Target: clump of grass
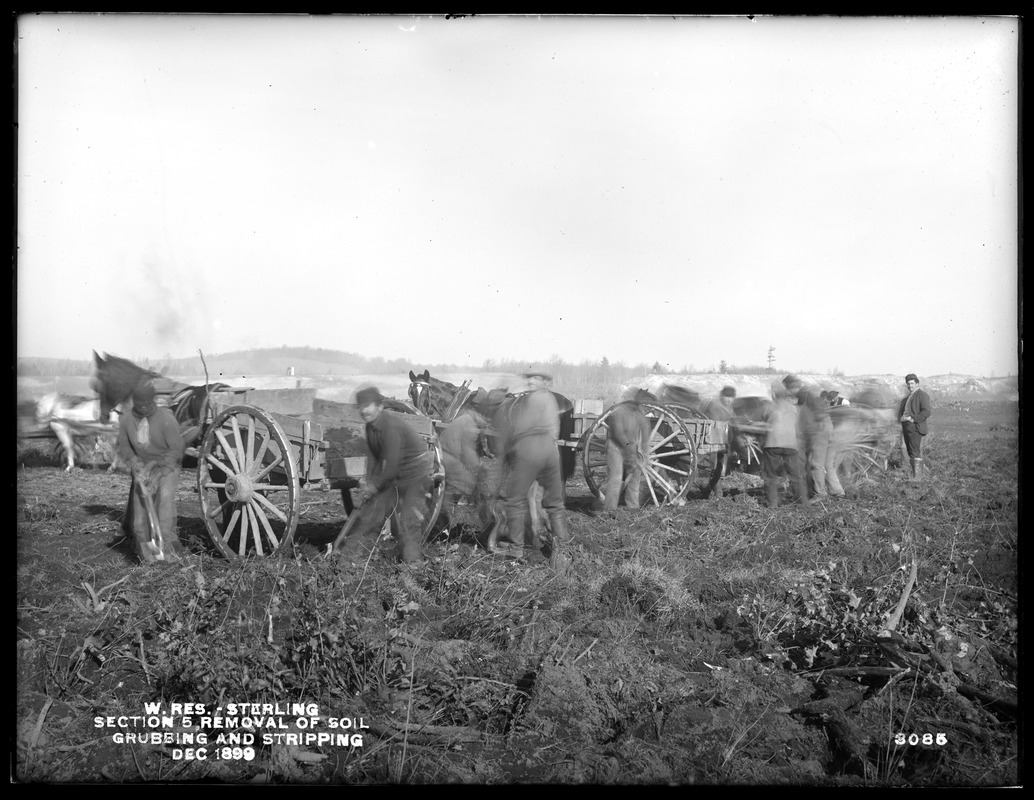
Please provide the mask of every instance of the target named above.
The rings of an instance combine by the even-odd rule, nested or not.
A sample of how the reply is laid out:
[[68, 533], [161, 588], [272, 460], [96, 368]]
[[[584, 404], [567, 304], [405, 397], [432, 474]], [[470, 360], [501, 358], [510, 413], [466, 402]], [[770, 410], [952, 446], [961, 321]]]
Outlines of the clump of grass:
[[589, 582], [586, 588], [586, 602], [590, 607], [598, 604], [616, 610], [631, 608], [637, 613], [663, 626], [675, 625], [689, 615], [700, 612], [701, 605], [697, 597], [686, 589], [684, 579], [672, 575], [661, 569], [634, 560], [621, 563], [607, 574], [603, 574]]
[[24, 499], [19, 494], [17, 506], [17, 518], [19, 523], [39, 523], [55, 519], [58, 515], [58, 509], [52, 504], [36, 496]]

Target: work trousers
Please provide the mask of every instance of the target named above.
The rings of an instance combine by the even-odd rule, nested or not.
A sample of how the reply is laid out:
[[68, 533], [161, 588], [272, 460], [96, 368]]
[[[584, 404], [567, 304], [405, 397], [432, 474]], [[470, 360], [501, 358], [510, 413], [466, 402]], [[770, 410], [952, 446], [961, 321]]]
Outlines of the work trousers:
[[923, 434], [920, 434], [916, 425], [914, 422], [902, 422], [902, 432], [908, 457], [912, 459], [918, 459], [922, 458], [922, 444]]
[[831, 442], [833, 430], [832, 420], [827, 419], [818, 431], [805, 435], [806, 473], [815, 496], [825, 497], [829, 494], [842, 496], [844, 491], [837, 474], [837, 451]]
[[779, 505], [778, 495], [779, 485], [783, 477], [789, 477], [795, 498], [807, 504], [808, 500], [807, 490], [801, 468], [801, 461], [798, 451], [793, 448], [764, 448], [763, 453], [762, 466], [766, 495], [769, 507], [775, 507]]
[[607, 481], [604, 493], [604, 508], [610, 510], [617, 509], [622, 493], [623, 483], [625, 506], [637, 509], [640, 505], [641, 465], [641, 446], [633, 443], [624, 446], [608, 438], [607, 445]]
[[[178, 537], [176, 502], [179, 476], [179, 470], [172, 467], [164, 466], [154, 469], [150, 482], [149, 492], [154, 504], [165, 549], [169, 554], [179, 554], [183, 549]], [[143, 497], [143, 492], [148, 490], [133, 477], [129, 494], [122, 530], [133, 537], [138, 554], [145, 561], [152, 561], [152, 556], [142, 545], [153, 540]]]
[[396, 554], [399, 561], [411, 562], [422, 560], [422, 532], [426, 515], [426, 497], [433, 487], [430, 475], [405, 482], [390, 484], [367, 500], [355, 513], [359, 515], [340, 550], [342, 555], [353, 560], [364, 560], [375, 546], [385, 522], [392, 514], [397, 512], [398, 525], [392, 527], [396, 538]]
[[515, 541], [523, 530], [525, 546], [533, 545], [528, 494], [533, 483], [538, 482], [543, 489], [542, 506], [551, 519], [557, 514], [563, 514], [564, 509], [563, 486], [559, 451], [555, 440], [550, 435], [530, 435], [519, 439], [514, 445], [510, 457], [510, 469], [503, 486], [502, 497], [506, 513], [508, 532], [511, 541]]

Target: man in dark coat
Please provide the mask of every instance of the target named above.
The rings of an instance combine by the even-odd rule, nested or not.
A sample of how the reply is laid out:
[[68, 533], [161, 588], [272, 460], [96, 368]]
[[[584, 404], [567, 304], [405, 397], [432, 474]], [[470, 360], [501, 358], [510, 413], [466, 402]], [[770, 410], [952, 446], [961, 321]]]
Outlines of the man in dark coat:
[[[177, 531], [176, 495], [180, 470], [185, 449], [178, 422], [168, 408], [156, 406], [154, 385], [148, 379], [132, 391], [132, 409], [122, 414], [119, 425], [117, 456], [133, 476], [123, 527], [126, 532], [134, 537], [141, 560], [149, 564], [159, 558], [166, 560], [178, 557], [183, 551]], [[153, 501], [161, 536], [161, 550], [154, 543], [146, 509], [147, 500]]]
[[426, 510], [425, 498], [432, 488], [433, 459], [426, 442], [400, 415], [385, 411], [385, 399], [376, 387], [371, 386], [357, 391], [357, 404], [364, 422], [369, 451], [366, 476], [360, 480], [358, 508], [343, 528], [334, 544], [334, 552], [356, 561], [365, 559], [373, 547], [385, 522], [393, 512], [398, 515], [397, 556], [401, 562], [414, 562], [423, 560], [421, 536]]
[[920, 381], [915, 374], [911, 373], [906, 376], [906, 386], [909, 393], [900, 403], [899, 413], [906, 450], [910, 460], [911, 475], [914, 480], [921, 480], [922, 458], [922, 439], [928, 432], [927, 421], [932, 411], [932, 405], [929, 397], [919, 386]]

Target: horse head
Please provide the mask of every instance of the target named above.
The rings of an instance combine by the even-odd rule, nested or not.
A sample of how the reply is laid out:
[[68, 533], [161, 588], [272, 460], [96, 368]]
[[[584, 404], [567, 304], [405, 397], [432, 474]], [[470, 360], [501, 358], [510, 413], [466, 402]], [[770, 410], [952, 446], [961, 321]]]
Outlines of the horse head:
[[408, 388], [408, 395], [414, 406], [424, 415], [430, 415], [430, 377], [427, 369], [421, 375], [417, 375], [410, 369], [409, 376], [411, 382]]
[[117, 356], [107, 355], [103, 357], [94, 350], [95, 372], [93, 387], [99, 396], [101, 418], [106, 419], [114, 408], [127, 400], [138, 385], [144, 381], [160, 377], [159, 373], [142, 368], [130, 361]]
[[460, 388], [450, 383], [431, 377], [429, 371], [425, 369], [423, 373], [415, 374], [411, 369], [409, 375], [411, 382], [408, 390], [408, 394], [414, 405], [420, 413], [440, 419], [444, 419], [446, 413]]

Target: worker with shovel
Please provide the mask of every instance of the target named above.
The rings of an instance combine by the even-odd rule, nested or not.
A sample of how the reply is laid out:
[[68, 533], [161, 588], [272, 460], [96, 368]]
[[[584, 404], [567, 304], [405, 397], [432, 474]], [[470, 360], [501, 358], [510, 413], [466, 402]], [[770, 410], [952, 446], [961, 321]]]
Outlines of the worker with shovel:
[[184, 553], [177, 532], [176, 495], [184, 451], [184, 445], [178, 422], [168, 408], [156, 406], [154, 385], [148, 380], [133, 390], [131, 410], [120, 417], [117, 453], [133, 476], [122, 529], [135, 540], [140, 559], [145, 563], [174, 560]]
[[352, 562], [360, 562], [370, 556], [386, 520], [397, 514], [397, 540], [396, 555], [399, 562], [418, 562], [423, 560], [421, 532], [425, 515], [424, 501], [432, 486], [433, 461], [425, 440], [398, 415], [385, 411], [385, 398], [375, 386], [365, 386], [357, 390], [356, 400], [365, 428], [369, 453], [366, 476], [360, 481], [357, 511], [349, 517], [334, 543], [333, 553]]

